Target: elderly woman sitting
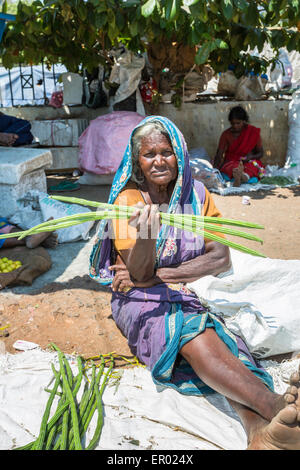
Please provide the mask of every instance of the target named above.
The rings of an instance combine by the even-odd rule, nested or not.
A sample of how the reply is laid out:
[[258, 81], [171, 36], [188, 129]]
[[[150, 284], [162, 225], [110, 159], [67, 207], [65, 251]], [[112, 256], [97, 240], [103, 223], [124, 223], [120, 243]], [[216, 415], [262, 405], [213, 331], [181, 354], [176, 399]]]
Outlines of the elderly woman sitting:
[[221, 393], [228, 399], [241, 418], [248, 436], [248, 449], [300, 449], [300, 403], [297, 389], [299, 374], [291, 378], [291, 385], [284, 396], [276, 394], [273, 390], [272, 378], [251, 356], [244, 342], [229, 331], [219, 317], [205, 310], [196, 296], [185, 285], [206, 275], [217, 275], [228, 270], [230, 266], [230, 256], [228, 248], [223, 245], [182, 230], [160, 224], [159, 211], [220, 216], [211, 196], [202, 183], [192, 180], [185, 140], [176, 126], [166, 118], [155, 116], [145, 118], [133, 131], [121, 164], [115, 177], [108, 202], [123, 205], [138, 206], [131, 219], [114, 221], [112, 228], [106, 221], [101, 222], [99, 234], [91, 255], [90, 276], [103, 284], [112, 285], [112, 314], [116, 323], [127, 338], [132, 351], [151, 371], [154, 383], [175, 389], [184, 394], [199, 395], [208, 394], [214, 391]]

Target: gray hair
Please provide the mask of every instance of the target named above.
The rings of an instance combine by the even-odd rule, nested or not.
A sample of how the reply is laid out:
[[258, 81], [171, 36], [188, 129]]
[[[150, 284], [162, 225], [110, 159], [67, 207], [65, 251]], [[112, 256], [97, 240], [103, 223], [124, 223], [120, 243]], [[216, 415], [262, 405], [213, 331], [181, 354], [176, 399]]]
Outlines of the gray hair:
[[141, 185], [144, 181], [144, 176], [140, 167], [139, 162], [139, 156], [141, 147], [142, 139], [154, 133], [158, 133], [163, 135], [170, 141], [169, 135], [167, 131], [162, 124], [158, 121], [151, 121], [153, 122], [148, 122], [137, 128], [132, 137], [132, 171], [131, 180], [139, 185]]

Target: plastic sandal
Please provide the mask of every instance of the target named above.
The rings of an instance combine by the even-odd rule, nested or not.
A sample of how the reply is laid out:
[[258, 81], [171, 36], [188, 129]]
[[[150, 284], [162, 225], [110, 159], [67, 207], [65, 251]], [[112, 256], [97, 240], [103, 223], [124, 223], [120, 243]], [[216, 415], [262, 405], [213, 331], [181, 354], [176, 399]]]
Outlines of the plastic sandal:
[[50, 191], [62, 192], [67, 191], [74, 191], [79, 189], [80, 188], [80, 184], [69, 181], [64, 181], [54, 186], [49, 187]]

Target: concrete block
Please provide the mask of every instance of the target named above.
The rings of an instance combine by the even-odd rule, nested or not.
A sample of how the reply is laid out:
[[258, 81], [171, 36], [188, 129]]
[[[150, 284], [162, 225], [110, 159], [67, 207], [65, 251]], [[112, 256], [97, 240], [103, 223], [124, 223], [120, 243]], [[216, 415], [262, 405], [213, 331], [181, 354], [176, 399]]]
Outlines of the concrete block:
[[87, 119], [58, 119], [52, 120], [31, 121], [31, 131], [36, 140], [41, 146], [46, 147], [62, 146], [67, 147], [73, 147], [78, 146], [78, 140], [83, 131], [87, 128], [89, 123]]
[[48, 149], [30, 148], [24, 148], [16, 147], [6, 148], [2, 147], [0, 150], [0, 184], [9, 185], [15, 185], [19, 183], [24, 176], [30, 174], [35, 171], [43, 169], [52, 165], [52, 157], [51, 153]]
[[36, 190], [42, 192], [47, 192], [47, 186], [46, 177], [45, 173], [43, 169], [39, 169], [27, 174], [24, 174], [20, 179], [17, 184], [0, 184], [0, 215], [9, 219], [19, 208], [17, 201], [23, 197], [28, 192], [32, 190]]
[[61, 169], [78, 168], [79, 147], [50, 147], [49, 150], [52, 156], [52, 164], [46, 168], [48, 169]]

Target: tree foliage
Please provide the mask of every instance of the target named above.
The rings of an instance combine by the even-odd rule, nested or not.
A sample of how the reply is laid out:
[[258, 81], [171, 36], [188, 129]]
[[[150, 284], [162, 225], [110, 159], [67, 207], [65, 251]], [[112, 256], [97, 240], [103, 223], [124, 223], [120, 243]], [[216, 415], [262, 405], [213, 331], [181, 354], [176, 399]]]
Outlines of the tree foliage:
[[290, 50], [300, 50], [300, 0], [142, 0], [34, 0], [30, 5], [20, 1], [18, 5], [16, 22], [10, 24], [0, 45], [3, 65], [8, 68], [20, 62], [37, 64], [43, 60], [50, 63], [62, 63], [71, 71], [78, 71], [81, 66], [90, 70], [98, 64], [106, 61], [108, 51], [121, 42], [132, 51], [142, 52], [152, 47], [171, 47], [174, 43], [189, 47], [194, 51], [194, 62], [199, 65], [209, 63], [216, 72], [227, 70], [230, 65], [235, 64], [235, 71], [238, 76], [243, 74], [245, 70], [251, 70], [257, 73], [264, 71], [268, 65], [268, 61], [263, 57], [258, 57], [249, 53], [256, 47], [260, 53], [267, 42], [276, 53], [282, 46]]

